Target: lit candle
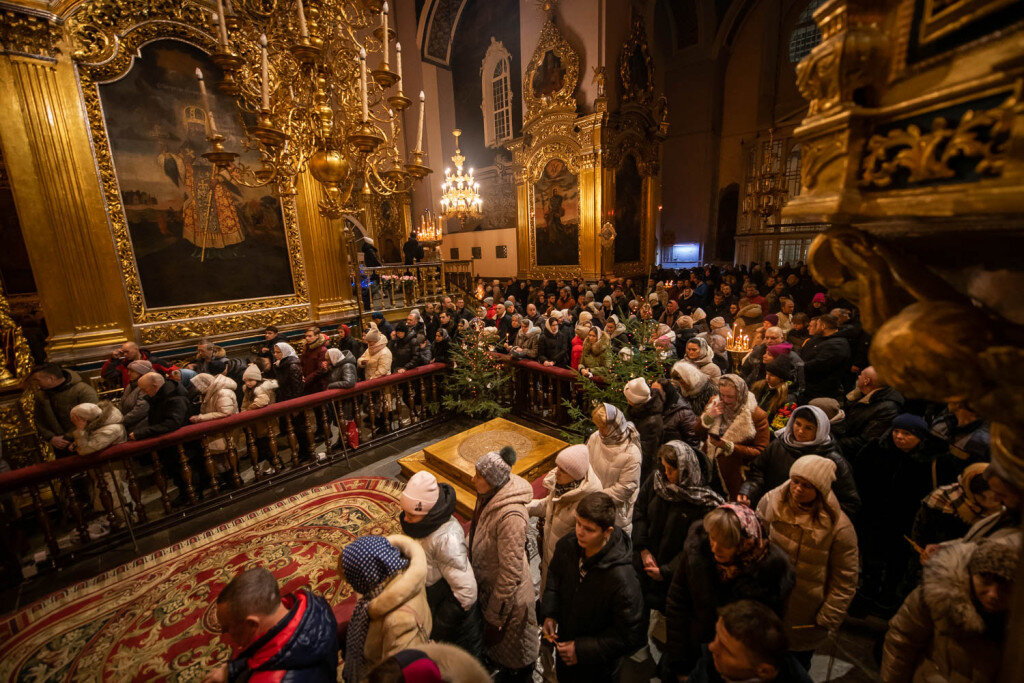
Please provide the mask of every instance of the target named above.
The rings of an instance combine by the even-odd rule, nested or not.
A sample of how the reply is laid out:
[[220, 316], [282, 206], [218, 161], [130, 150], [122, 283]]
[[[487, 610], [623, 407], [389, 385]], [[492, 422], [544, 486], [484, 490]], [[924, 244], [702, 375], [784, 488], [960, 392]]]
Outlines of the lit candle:
[[208, 95], [206, 88], [203, 74], [200, 68], [196, 67], [196, 74], [198, 81], [201, 95], [207, 114], [207, 118], [209, 125], [209, 131], [211, 135], [217, 133], [217, 131]]
[[217, 5], [217, 12], [214, 16], [214, 21], [218, 23], [220, 41], [220, 45], [226, 48], [228, 43], [227, 29], [226, 24], [223, 4], [223, 0], [218, 0]]
[[423, 149], [422, 144], [424, 120], [425, 100], [425, 93], [421, 90], [419, 98], [420, 98], [420, 106], [417, 138], [416, 151], [422, 153]]
[[297, 10], [300, 36], [303, 40], [308, 38], [308, 31], [304, 9], [302, 0], [297, 0]]
[[368, 103], [366, 61], [367, 55], [365, 49], [361, 48], [359, 53], [360, 69], [360, 82], [361, 90], [362, 112], [362, 122], [368, 121]]
[[402, 64], [401, 43], [396, 41], [396, 64], [398, 79], [398, 94], [402, 95]]
[[261, 85], [262, 109], [266, 111], [270, 111], [269, 76], [267, 41], [266, 34], [260, 35], [261, 55]]
[[388, 14], [389, 10], [388, 3], [385, 1], [382, 6], [381, 15], [383, 31], [383, 61], [386, 66], [389, 60], [389, 46], [388, 21]]

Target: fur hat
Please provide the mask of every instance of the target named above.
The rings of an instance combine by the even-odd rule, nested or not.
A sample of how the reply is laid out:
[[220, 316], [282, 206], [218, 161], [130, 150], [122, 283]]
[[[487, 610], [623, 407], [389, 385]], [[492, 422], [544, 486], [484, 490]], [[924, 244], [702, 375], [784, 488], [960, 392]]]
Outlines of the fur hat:
[[830, 459], [816, 455], [806, 455], [797, 459], [792, 465], [789, 472], [790, 478], [798, 476], [812, 483], [823, 497], [827, 497], [836, 478], [836, 463]]
[[977, 545], [968, 562], [968, 571], [972, 574], [986, 574], [995, 576], [1007, 582], [1012, 582], [1016, 576], [1019, 556], [1019, 544], [1009, 539], [989, 539]]
[[622, 391], [630, 405], [640, 405], [647, 402], [650, 399], [651, 391], [644, 377], [637, 377], [626, 383]]
[[794, 367], [792, 361], [786, 356], [778, 356], [765, 366], [765, 371], [774, 375], [785, 381], [792, 381], [794, 378]]
[[262, 381], [262, 374], [259, 368], [254, 364], [249, 364], [244, 372], [242, 377], [243, 381], [251, 380]]
[[840, 412], [840, 404], [836, 399], [823, 397], [809, 401], [808, 405], [816, 407], [822, 410], [831, 422]]
[[563, 449], [556, 457], [556, 465], [570, 476], [576, 481], [586, 478], [589, 467], [589, 450], [585, 444], [576, 444]]
[[400, 505], [407, 514], [424, 514], [432, 509], [439, 497], [439, 487], [435, 476], [427, 471], [421, 471], [414, 474], [406, 485], [400, 497]]
[[143, 359], [139, 359], [129, 363], [127, 367], [130, 370], [135, 372], [141, 376], [153, 371], [153, 367], [150, 361]]
[[499, 451], [490, 451], [476, 461], [476, 471], [494, 488], [499, 488], [509, 481], [512, 466], [516, 461], [516, 451], [511, 446], [505, 446]]

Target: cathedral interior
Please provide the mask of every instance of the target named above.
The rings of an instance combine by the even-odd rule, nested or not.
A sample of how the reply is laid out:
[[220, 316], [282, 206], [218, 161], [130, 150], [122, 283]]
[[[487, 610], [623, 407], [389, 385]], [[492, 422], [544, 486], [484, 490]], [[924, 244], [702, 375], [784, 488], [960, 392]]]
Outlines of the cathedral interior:
[[[367, 600], [342, 560], [362, 537], [408, 538], [407, 482], [426, 473], [454, 496], [452, 516], [464, 527], [484, 615], [483, 650], [472, 652], [494, 680], [731, 680], [715, 630], [684, 653], [674, 634], [699, 620], [672, 600], [694, 558], [694, 529], [654, 531], [643, 501], [683, 489], [673, 443], [708, 465], [692, 488], [757, 519], [771, 548], [787, 548], [766, 507], [775, 488], [805, 481], [786, 466], [776, 482], [766, 457], [794, 439], [801, 413], [836, 454], [795, 449], [832, 467], [832, 493], [818, 489], [818, 511], [855, 529], [850, 595], [838, 598], [833, 574], [815, 594], [797, 555], [790, 607], [775, 609], [792, 654], [812, 681], [1024, 681], [1024, 604], [1024, 564], [998, 581], [1007, 603], [993, 613], [977, 583], [962, 590], [979, 616], [961, 638], [930, 594], [960, 585], [937, 570], [945, 544], [1008, 544], [1019, 567], [1024, 470], [1024, 1], [1000, 0], [3, 0], [0, 4], [0, 553], [0, 680], [246, 680], [261, 669], [219, 613], [233, 576], [269, 568], [284, 595], [321, 596], [339, 628], [334, 670], [264, 680], [364, 680], [373, 657], [349, 649]], [[569, 451], [586, 443], [597, 488], [619, 502], [594, 458], [616, 413], [641, 448], [627, 513], [616, 520], [637, 571], [646, 640], [594, 675], [578, 655], [545, 648], [552, 518], [529, 508], [523, 584], [536, 584], [525, 629], [535, 651], [527, 667], [505, 661], [510, 627], [490, 623], [475, 540], [497, 498], [479, 481], [502, 446], [515, 449], [508, 475], [533, 487], [533, 500], [558, 500]], [[791, 623], [800, 591], [833, 606], [834, 622]], [[679, 536], [672, 560], [651, 557], [645, 535]], [[752, 405], [750, 436], [733, 426], [729, 395]], [[747, 680], [789, 680], [778, 657]], [[954, 520], [956, 531], [923, 531], [933, 509]], [[693, 418], [669, 437], [673, 400]], [[654, 395], [666, 402], [653, 425], [640, 410]], [[824, 357], [832, 335], [846, 343], [843, 361]], [[477, 680], [439, 665], [439, 678], [371, 680]], [[858, 512], [839, 495], [845, 476], [856, 489]], [[901, 631], [917, 599], [929, 618]], [[704, 616], [725, 630], [727, 600]], [[769, 646], [741, 641], [749, 663]]]

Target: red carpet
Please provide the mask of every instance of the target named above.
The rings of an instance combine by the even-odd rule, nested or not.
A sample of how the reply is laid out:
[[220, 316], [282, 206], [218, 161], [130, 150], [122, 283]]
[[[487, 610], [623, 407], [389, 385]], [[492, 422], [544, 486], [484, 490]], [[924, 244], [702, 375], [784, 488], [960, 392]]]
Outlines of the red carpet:
[[123, 680], [141, 681], [200, 680], [210, 668], [230, 658], [230, 647], [221, 642], [215, 614], [215, 597], [233, 576], [246, 567], [265, 566], [277, 576], [283, 593], [306, 587], [326, 597], [336, 607], [351, 594], [350, 587], [339, 580], [335, 569], [341, 548], [359, 535], [399, 531], [397, 498], [402, 487], [392, 480], [375, 477], [348, 479], [313, 488], [49, 596], [2, 619], [0, 623], [0, 681]]

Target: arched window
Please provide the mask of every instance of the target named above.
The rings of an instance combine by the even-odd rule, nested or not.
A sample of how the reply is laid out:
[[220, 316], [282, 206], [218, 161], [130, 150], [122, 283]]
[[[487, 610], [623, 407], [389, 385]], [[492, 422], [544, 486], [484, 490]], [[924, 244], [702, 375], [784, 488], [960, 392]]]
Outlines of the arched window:
[[510, 77], [511, 57], [501, 42], [492, 38], [481, 67], [482, 100], [481, 107], [484, 123], [485, 144], [489, 147], [496, 147], [512, 137], [512, 94]]
[[821, 35], [818, 27], [814, 21], [812, 16], [815, 10], [822, 4], [823, 0], [810, 0], [805, 8], [798, 17], [791, 33], [789, 43], [789, 59], [791, 63], [795, 64], [801, 60], [816, 46], [821, 42]]

